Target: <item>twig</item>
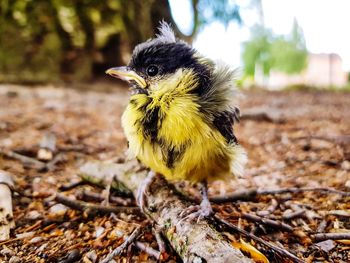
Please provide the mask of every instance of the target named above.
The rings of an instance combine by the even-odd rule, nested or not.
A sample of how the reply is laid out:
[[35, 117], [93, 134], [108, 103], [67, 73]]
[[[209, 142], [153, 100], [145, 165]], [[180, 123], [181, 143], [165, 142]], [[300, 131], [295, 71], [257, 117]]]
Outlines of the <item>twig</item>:
[[317, 229], [318, 234], [319, 233], [322, 232], [326, 229], [327, 225], [327, 221], [326, 220], [322, 220]]
[[70, 183], [65, 185], [60, 186], [59, 189], [61, 191], [66, 191], [71, 190], [79, 186], [87, 184], [88, 183], [83, 180], [78, 180], [80, 181]]
[[61, 153], [58, 153], [52, 160], [45, 164], [45, 166], [44, 170], [53, 171], [55, 168], [56, 164], [65, 160], [65, 156]]
[[260, 223], [277, 228], [290, 232], [294, 231], [293, 230], [293, 228], [289, 225], [285, 223], [277, 221], [272, 220], [267, 218], [263, 218], [259, 216], [251, 214], [245, 213], [240, 213], [241, 217], [246, 219], [252, 221]]
[[28, 165], [38, 170], [41, 170], [46, 168], [46, 164], [33, 158], [16, 153], [12, 151], [8, 151], [1, 149], [0, 150], [0, 155], [6, 156], [6, 157], [20, 161], [23, 165]]
[[276, 199], [272, 198], [274, 199], [271, 199], [271, 204], [264, 210], [258, 211], [255, 213], [259, 216], [266, 216], [270, 215], [276, 210], [279, 205], [279, 204]]
[[55, 197], [55, 201], [59, 203], [61, 203], [67, 206], [80, 211], [87, 212], [87, 214], [92, 214], [101, 213], [105, 214], [112, 213], [120, 213], [122, 212], [132, 214], [139, 214], [140, 210], [136, 207], [127, 207], [121, 206], [117, 207], [113, 206], [103, 206], [75, 200], [71, 199], [59, 194], [58, 193]]
[[339, 217], [350, 218], [350, 212], [345, 210], [331, 210], [326, 214], [331, 215], [337, 216]]
[[160, 253], [162, 253], [166, 251], [166, 247], [163, 237], [162, 239], [162, 235], [161, 231], [162, 231], [158, 225], [154, 225], [152, 229], [154, 233], [158, 246]]
[[126, 256], [126, 263], [132, 263], [132, 258], [134, 250], [134, 245], [133, 243], [129, 245], [127, 249]]
[[228, 202], [233, 202], [239, 200], [250, 200], [254, 199], [257, 195], [258, 193], [258, 189], [246, 189], [248, 190], [238, 191], [233, 193], [229, 195], [217, 196], [211, 197], [209, 198], [211, 202], [218, 203], [218, 204]]
[[299, 217], [304, 214], [305, 214], [306, 211], [303, 209], [298, 209], [298, 210], [291, 212], [286, 213], [282, 215], [282, 218], [288, 220], [298, 217]]
[[135, 244], [136, 247], [150, 255], [157, 259], [160, 259], [161, 253], [158, 251], [154, 249], [145, 243], [143, 242], [136, 241]]
[[310, 188], [310, 187], [301, 188], [291, 187], [292, 188], [270, 189], [249, 189], [244, 191], [240, 191], [229, 195], [212, 197], [209, 200], [215, 203], [220, 203], [231, 202], [239, 200], [246, 200], [246, 201], [254, 199], [256, 196], [261, 195], [273, 195], [289, 193], [313, 192], [321, 192], [326, 193], [337, 194], [343, 196], [350, 196], [350, 192], [347, 192], [331, 188], [325, 187]]
[[350, 233], [346, 232], [347, 233], [321, 233], [313, 234], [311, 237], [316, 241], [332, 240], [350, 240]]
[[261, 195], [278, 194], [291, 193], [310, 192], [320, 192], [327, 193], [338, 194], [344, 196], [350, 196], [350, 192], [347, 192], [331, 188], [325, 187], [318, 187], [314, 188], [310, 187], [300, 188], [293, 187], [291, 188], [271, 189], [272, 190], [266, 189], [268, 190], [259, 190], [258, 189], [257, 194]]
[[231, 231], [235, 231], [260, 243], [271, 249], [282, 256], [287, 257], [293, 260], [293, 262], [302, 263], [304, 263], [304, 261], [300, 259], [285, 249], [274, 245], [267, 241], [263, 240], [263, 239], [258, 237], [253, 234], [248, 232], [243, 229], [240, 228], [217, 216], [214, 216], [215, 220], [219, 223], [224, 226]]
[[29, 166], [34, 168], [38, 170], [39, 171], [52, 171], [57, 163], [65, 159], [64, 158], [63, 154], [57, 154], [50, 162], [46, 163], [38, 160], [12, 151], [8, 151], [0, 149], [0, 155], [6, 156], [6, 157], [20, 161], [24, 166]]
[[120, 246], [115, 249], [102, 260], [101, 259], [100, 263], [107, 263], [111, 261], [114, 257], [122, 253], [122, 251], [126, 248], [132, 243], [141, 235], [142, 231], [143, 228], [140, 226], [136, 228], [132, 233]]
[[[95, 201], [100, 202], [104, 200], [104, 197], [97, 193], [95, 193], [91, 191], [83, 190], [78, 193], [78, 196], [79, 198], [84, 200], [85, 201]], [[120, 205], [126, 206], [135, 205], [135, 202], [130, 198], [124, 198], [110, 195], [109, 198], [109, 200], [113, 203]]]

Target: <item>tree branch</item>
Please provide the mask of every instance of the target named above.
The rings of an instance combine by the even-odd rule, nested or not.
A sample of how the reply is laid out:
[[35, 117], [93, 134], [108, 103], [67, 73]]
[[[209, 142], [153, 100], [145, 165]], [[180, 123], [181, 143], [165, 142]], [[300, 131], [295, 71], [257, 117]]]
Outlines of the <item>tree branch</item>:
[[125, 249], [132, 243], [142, 234], [143, 229], [140, 225], [139, 227], [137, 227], [127, 239], [118, 247], [114, 250], [106, 257], [102, 260], [101, 259], [100, 263], [107, 263], [112, 261], [114, 257], [120, 255], [124, 249]]
[[350, 233], [346, 232], [347, 233], [318, 233], [311, 236], [315, 241], [320, 242], [318, 241], [331, 240], [350, 240]]
[[[182, 211], [189, 208], [193, 204], [176, 191], [175, 187], [167, 182], [162, 176], [157, 175], [150, 183], [147, 190], [147, 194], [144, 196], [146, 205], [143, 208], [146, 217], [159, 225], [163, 234], [168, 240], [170, 244], [184, 262], [192, 262], [202, 260], [202, 262], [241, 262], [243, 263], [252, 261], [231, 245], [226, 238], [222, 236], [208, 220], [204, 219], [194, 222], [190, 219], [183, 219], [180, 215]], [[113, 168], [115, 175], [116, 179], [133, 192], [136, 197], [140, 182], [147, 177], [147, 170], [137, 171], [139, 166], [136, 162], [131, 162], [127, 164], [115, 164], [112, 169], [110, 165], [105, 172], [101, 164], [96, 164], [99, 168], [92, 169], [89, 171], [100, 171], [98, 177], [101, 178], [101, 173], [110, 173]], [[85, 166], [84, 172], [89, 173]], [[94, 176], [90, 172], [89, 177]]]

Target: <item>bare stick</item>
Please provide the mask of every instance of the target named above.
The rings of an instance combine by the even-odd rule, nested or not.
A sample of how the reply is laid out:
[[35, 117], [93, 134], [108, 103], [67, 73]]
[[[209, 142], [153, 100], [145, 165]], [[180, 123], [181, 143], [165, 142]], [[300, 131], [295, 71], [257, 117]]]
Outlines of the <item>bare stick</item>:
[[290, 232], [294, 231], [293, 230], [293, 228], [289, 225], [285, 223], [266, 218], [263, 218], [259, 216], [251, 214], [245, 213], [240, 213], [241, 217], [254, 222], [260, 223], [277, 228]]
[[82, 185], [87, 184], [84, 180], [80, 180], [76, 182], [74, 182], [60, 186], [59, 189], [61, 191], [66, 191], [71, 190], [77, 187]]
[[250, 200], [254, 199], [257, 195], [258, 191], [257, 189], [246, 189], [248, 190], [238, 191], [233, 193], [229, 195], [218, 196], [212, 197], [209, 198], [211, 202], [217, 203], [221, 203], [232, 202], [239, 200]]
[[55, 197], [55, 201], [63, 204], [74, 209], [85, 212], [92, 215], [98, 213], [106, 214], [111, 213], [120, 213], [122, 212], [132, 214], [139, 214], [140, 210], [136, 207], [127, 207], [121, 206], [117, 207], [113, 206], [103, 206], [75, 200], [71, 199], [59, 194], [58, 193]]
[[258, 242], [271, 249], [282, 256], [287, 257], [293, 260], [293, 262], [302, 263], [304, 263], [304, 261], [300, 259], [285, 249], [274, 245], [267, 241], [263, 240], [263, 239], [256, 236], [236, 226], [221, 218], [217, 216], [213, 216], [219, 224], [226, 226], [228, 230], [237, 232]]
[[347, 192], [331, 188], [325, 187], [317, 187], [313, 188], [311, 187], [299, 188], [293, 187], [291, 188], [286, 188], [266, 190], [259, 190], [258, 189], [257, 194], [262, 195], [277, 194], [292, 193], [311, 192], [321, 192], [326, 193], [337, 194], [343, 196], [350, 196], [350, 192]]
[[255, 213], [259, 216], [267, 216], [272, 214], [277, 208], [279, 204], [276, 199], [272, 198], [274, 199], [271, 199], [271, 204], [264, 210], [258, 211]]
[[154, 233], [158, 246], [160, 253], [164, 253], [166, 250], [166, 246], [162, 236], [161, 230], [159, 226], [155, 225], [154, 225], [152, 229]]
[[0, 150], [0, 155], [2, 155], [13, 159], [18, 160], [24, 165], [28, 165], [36, 169], [41, 170], [46, 168], [46, 164], [33, 158], [29, 157], [16, 153], [12, 151], [8, 151], [1, 149]]
[[44, 170], [47, 169], [49, 171], [53, 171], [55, 168], [57, 163], [61, 162], [65, 160], [65, 156], [61, 153], [58, 153], [52, 160], [47, 163], [46, 164]]
[[262, 195], [273, 195], [289, 193], [313, 192], [321, 192], [326, 193], [337, 194], [343, 196], [350, 196], [350, 192], [347, 192], [330, 188], [325, 187], [311, 188], [300, 188], [292, 187], [292, 188], [270, 189], [250, 189], [243, 191], [237, 192], [229, 195], [212, 197], [209, 200], [215, 203], [220, 203], [231, 202], [239, 200], [245, 200], [247, 201], [252, 200], [257, 197], [255, 196]]
[[[79, 191], [78, 196], [79, 198], [84, 200], [85, 201], [93, 201], [100, 202], [104, 200], [104, 197], [101, 195], [97, 193], [91, 191], [83, 190], [84, 191]], [[112, 203], [124, 206], [130, 206], [136, 205], [133, 199], [125, 197], [126, 198], [115, 196], [110, 195], [109, 198], [109, 199]]]
[[313, 234], [312, 237], [315, 241], [320, 241], [329, 240], [350, 240], [350, 233], [346, 232], [344, 233], [321, 233]]
[[46, 163], [30, 157], [23, 155], [17, 153], [12, 151], [8, 151], [0, 149], [0, 155], [6, 156], [6, 157], [20, 161], [24, 166], [29, 166], [40, 171], [47, 171], [45, 170], [52, 171], [55, 167], [55, 165], [59, 162], [60, 162], [65, 159], [64, 158], [63, 154], [57, 154], [50, 162]]
[[101, 259], [100, 263], [107, 263], [111, 261], [114, 257], [120, 255], [123, 251], [125, 249], [132, 243], [142, 234], [142, 229], [144, 229], [140, 226], [136, 228], [132, 233], [120, 246], [115, 249], [102, 260]]
[[288, 220], [295, 218], [300, 217], [305, 214], [306, 211], [303, 209], [298, 209], [298, 210], [284, 214], [283, 216], [282, 214], [282, 218]]
[[324, 231], [326, 229], [327, 225], [327, 222], [324, 218], [318, 226], [317, 231], [319, 233], [320, 233]]
[[157, 259], [160, 259], [161, 253], [158, 251], [154, 249], [147, 244], [143, 242], [136, 241], [135, 244], [136, 247], [150, 255]]

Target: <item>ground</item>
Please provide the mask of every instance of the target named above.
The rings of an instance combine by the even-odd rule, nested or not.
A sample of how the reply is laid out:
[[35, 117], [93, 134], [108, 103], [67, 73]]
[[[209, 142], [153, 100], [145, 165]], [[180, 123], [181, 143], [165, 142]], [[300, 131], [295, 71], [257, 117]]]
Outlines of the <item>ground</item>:
[[[0, 243], [0, 262], [75, 262], [78, 257], [83, 262], [94, 262], [120, 244], [141, 219], [133, 215], [100, 215], [90, 216], [54, 203], [52, 196], [60, 191], [59, 187], [79, 180], [77, 172], [81, 165], [90, 160], [111, 160], [123, 156], [127, 144], [120, 123], [121, 114], [128, 101], [128, 92], [126, 88], [107, 84], [94, 84], [94, 91], [83, 88], [73, 89], [47, 86], [43, 87], [27, 87], [8, 85], [0, 85], [0, 169], [10, 172], [14, 177], [18, 193], [13, 196], [15, 226], [10, 240]], [[350, 197], [335, 193], [325, 192], [315, 189], [322, 187], [350, 191], [350, 151], [349, 140], [350, 128], [350, 93], [319, 91], [272, 92], [255, 90], [243, 92], [240, 104], [243, 119], [235, 128], [235, 134], [248, 153], [249, 160], [244, 177], [224, 183], [218, 182], [211, 184], [210, 196], [229, 194], [235, 191], [244, 191], [249, 188], [258, 189], [303, 188], [308, 187], [316, 190], [306, 192], [260, 195], [245, 201], [232, 202], [214, 206], [220, 215], [251, 232], [286, 248], [307, 262], [350, 262], [350, 240], [335, 241], [329, 240], [322, 243], [312, 235], [317, 232], [350, 232]], [[45, 170], [7, 156], [9, 151], [36, 159], [39, 151], [51, 143], [56, 148], [52, 151], [57, 162]], [[126, 262], [126, 257], [133, 262], [153, 262], [154, 258], [135, 249], [133, 255], [123, 254], [116, 262]], [[270, 225], [251, 219], [247, 214], [286, 223], [292, 227], [293, 231], [280, 230]], [[71, 197], [78, 197], [82, 190], [101, 192], [98, 188], [91, 186], [80, 186], [64, 193]], [[281, 262], [285, 260], [258, 244], [252, 243], [273, 262]], [[152, 234], [146, 234], [142, 240], [157, 248]], [[176, 256], [169, 253], [169, 261], [176, 261]], [[238, 234], [230, 238], [240, 239]], [[197, 193], [190, 188], [188, 192]]]

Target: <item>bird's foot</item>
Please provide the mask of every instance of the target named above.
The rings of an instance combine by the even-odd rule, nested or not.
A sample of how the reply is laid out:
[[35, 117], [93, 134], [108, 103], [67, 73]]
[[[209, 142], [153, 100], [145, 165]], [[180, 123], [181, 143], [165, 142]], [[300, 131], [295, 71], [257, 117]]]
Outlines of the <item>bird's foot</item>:
[[144, 209], [147, 204], [146, 205], [146, 200], [145, 198], [147, 194], [148, 190], [149, 187], [153, 180], [156, 175], [155, 172], [151, 171], [149, 171], [148, 175], [141, 183], [138, 188], [138, 190], [136, 198], [137, 203], [139, 206], [142, 212], [146, 212], [145, 211]]
[[201, 204], [199, 205], [195, 205], [188, 207], [188, 208], [181, 212], [180, 217], [182, 218], [181, 221], [186, 220], [196, 221], [198, 222], [206, 218], [208, 218], [214, 214], [214, 212], [209, 201], [210, 200], [202, 200]]
[[108, 183], [106, 187], [102, 192], [103, 202], [102, 200], [101, 205], [105, 206], [109, 206], [110, 192], [111, 187], [111, 183]]

